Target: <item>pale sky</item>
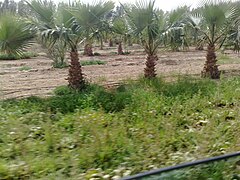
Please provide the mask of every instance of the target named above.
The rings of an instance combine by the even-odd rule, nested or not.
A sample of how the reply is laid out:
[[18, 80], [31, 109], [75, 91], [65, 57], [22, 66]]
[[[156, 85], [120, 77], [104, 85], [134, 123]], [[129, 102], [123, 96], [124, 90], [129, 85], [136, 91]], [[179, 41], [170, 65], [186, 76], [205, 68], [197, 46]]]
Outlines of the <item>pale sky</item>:
[[[191, 6], [191, 5], [195, 6], [199, 1], [200, 0], [157, 0], [155, 1], [156, 7], [158, 7], [163, 10], [168, 11], [169, 11], [178, 7], [179, 6], [186, 5]], [[134, 3], [137, 1], [135, 0], [111, 0], [117, 3], [116, 4], [119, 2], [124, 3]], [[79, 0], [82, 2], [88, 2], [86, 3], [96, 2], [96, 0]]]
[[[187, 6], [196, 7], [199, 3], [200, 2], [204, 1], [202, 0], [155, 0], [156, 7], [157, 7], [165, 11], [170, 11], [177, 8], [177, 7], [187, 5]], [[134, 3], [139, 0], [112, 0], [112, 1], [116, 2], [116, 6], [119, 2], [124, 3], [131, 3], [135, 4]], [[97, 2], [100, 0], [76, 0], [78, 1], [86, 3], [90, 3]], [[64, 2], [69, 2], [69, 0], [53, 0], [53, 1], [57, 2], [66, 1]], [[70, 0], [70, 2], [72, 1], [76, 1], [74, 0]], [[230, 0], [233, 1], [238, 1], [236, 0]]]
[[[186, 5], [190, 6], [192, 5], [196, 5], [197, 2], [199, 2], [199, 0], [187, 0], [189, 1], [185, 0], [157, 0], [155, 1], [156, 7], [158, 7], [163, 10], [168, 11], [169, 11], [178, 7], [179, 6]], [[133, 0], [120, 0], [121, 3], [126, 2], [130, 3], [134, 3], [137, 1]], [[119, 0], [114, 0], [115, 2], [119, 2]]]
[[183, 6], [185, 5], [193, 7], [197, 5], [196, 4], [200, 1], [198, 0], [187, 0], [189, 1], [185, 0], [156, 0], [156, 6], [160, 7], [162, 9], [167, 11], [177, 8], [179, 6]]

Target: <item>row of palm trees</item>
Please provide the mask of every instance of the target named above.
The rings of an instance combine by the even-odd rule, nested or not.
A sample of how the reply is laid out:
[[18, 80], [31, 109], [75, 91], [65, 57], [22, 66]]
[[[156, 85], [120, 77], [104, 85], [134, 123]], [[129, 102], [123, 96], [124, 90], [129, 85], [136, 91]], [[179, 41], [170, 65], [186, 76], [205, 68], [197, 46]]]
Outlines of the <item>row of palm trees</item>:
[[[190, 11], [190, 7], [180, 7], [173, 11], [165, 13], [155, 7], [155, 0], [146, 1], [140, 0], [134, 4], [121, 4], [121, 13], [114, 13], [114, 3], [110, 1], [100, 1], [94, 4], [86, 4], [78, 2], [69, 4], [61, 3], [56, 8], [47, 1], [34, 0], [27, 3], [36, 16], [24, 20], [32, 25], [26, 26], [30, 34], [37, 33], [46, 43], [49, 48], [57, 44], [62, 44], [65, 49], [69, 49], [71, 60], [68, 79], [70, 87], [74, 89], [81, 89], [85, 87], [85, 82], [78, 56], [78, 48], [80, 44], [84, 43], [84, 55], [93, 56], [92, 48], [93, 38], [96, 37], [100, 38], [101, 42], [107, 37], [111, 39], [113, 34], [118, 37], [118, 54], [123, 54], [122, 44], [126, 39], [133, 38], [142, 45], [147, 55], [146, 62], [146, 66], [144, 70], [144, 74], [146, 78], [153, 78], [157, 76], [155, 67], [158, 59], [158, 50], [160, 46], [166, 46], [171, 45], [172, 50], [179, 50], [179, 48], [186, 48], [192, 43], [196, 44], [200, 47], [206, 44], [207, 50], [206, 61], [202, 73], [202, 77], [209, 77], [213, 79], [220, 79], [220, 72], [218, 68], [216, 56], [216, 50], [224, 45], [228, 40], [232, 42], [239, 42], [240, 34], [240, 29], [240, 14], [239, 1], [234, 3], [230, 2], [224, 2], [220, 0], [209, 0], [205, 1], [196, 9]], [[0, 52], [7, 46], [2, 43], [1, 37], [3, 26], [0, 19]]]

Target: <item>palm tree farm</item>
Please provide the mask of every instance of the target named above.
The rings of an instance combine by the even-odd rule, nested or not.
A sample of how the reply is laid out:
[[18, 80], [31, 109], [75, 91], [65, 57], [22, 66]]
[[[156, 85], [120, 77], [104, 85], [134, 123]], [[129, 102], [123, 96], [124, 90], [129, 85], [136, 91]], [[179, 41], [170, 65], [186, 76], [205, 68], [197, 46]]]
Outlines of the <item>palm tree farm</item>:
[[[208, 0], [199, 1], [196, 6], [184, 5], [168, 11], [162, 10], [155, 0], [139, 0], [129, 3], [101, 0], [88, 3], [84, 1], [60, 2], [45, 0], [22, 0], [18, 1], [0, 0], [0, 179], [60, 179], [115, 180], [148, 171], [206, 158], [218, 156], [240, 151], [240, 55], [240, 1]], [[240, 179], [239, 157], [228, 160], [220, 161], [172, 171], [160, 174], [156, 177], [136, 178], [137, 179], [176, 179], [180, 180], [191, 179]]]

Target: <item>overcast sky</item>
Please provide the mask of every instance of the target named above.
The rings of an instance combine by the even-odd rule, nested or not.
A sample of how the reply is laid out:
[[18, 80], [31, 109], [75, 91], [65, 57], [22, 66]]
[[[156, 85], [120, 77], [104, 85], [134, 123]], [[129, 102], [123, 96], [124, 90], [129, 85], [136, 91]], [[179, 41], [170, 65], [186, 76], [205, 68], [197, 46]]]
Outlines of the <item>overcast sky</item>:
[[187, 0], [189, 1], [185, 0], [156, 0], [156, 5], [162, 9], [165, 10], [169, 10], [167, 11], [177, 8], [179, 6], [187, 5], [188, 6], [196, 6], [196, 4], [200, 1], [198, 0]]
[[[198, 2], [200, 1], [196, 0], [187, 0], [189, 1], [185, 0], [156, 0], [156, 2], [155, 2], [157, 7], [159, 7], [159, 8], [164, 10], [167, 11], [177, 8], [178, 6], [187, 5], [192, 6], [190, 5], [195, 5], [197, 1]], [[133, 0], [120, 0], [120, 2], [126, 2], [133, 3], [137, 1]], [[115, 2], [119, 2], [119, 0], [114, 0]]]
[[[173, 9], [174, 9], [179, 6], [186, 5], [190, 6], [192, 5], [196, 5], [197, 2], [199, 2], [199, 0], [156, 0], [155, 5], [156, 3], [156, 7], [160, 7], [158, 8], [162, 9], [166, 11], [169, 11]], [[111, 0], [117, 3], [119, 2], [124, 3], [134, 3], [137, 1], [135, 0]], [[82, 2], [86, 2], [90, 3], [92, 2], [96, 2], [96, 0], [79, 0]]]
[[[178, 7], [178, 6], [182, 6], [187, 5], [187, 6], [196, 7], [196, 6], [198, 3], [204, 1], [202, 0], [155, 0], [156, 7], [158, 7], [163, 10], [165, 11], [169, 11], [174, 9]], [[119, 2], [124, 3], [134, 3], [137, 1], [135, 0], [112, 0], [112, 1], [116, 2], [116, 6]], [[80, 2], [89, 3], [97, 2], [100, 0], [79, 0]], [[53, 1], [57, 2], [66, 1], [64, 2], [69, 2], [69, 0], [58, 0], [54, 0]], [[71, 1], [76, 1], [74, 0], [70, 0]], [[231, 1], [235, 1], [237, 0], [233, 0]]]

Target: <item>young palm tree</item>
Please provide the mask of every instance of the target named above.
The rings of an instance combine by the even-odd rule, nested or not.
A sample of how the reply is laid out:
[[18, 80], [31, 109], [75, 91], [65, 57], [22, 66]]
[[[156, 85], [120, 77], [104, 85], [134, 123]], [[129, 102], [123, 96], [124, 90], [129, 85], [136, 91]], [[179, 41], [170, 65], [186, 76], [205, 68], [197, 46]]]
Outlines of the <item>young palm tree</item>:
[[164, 38], [167, 39], [172, 51], [180, 51], [180, 48], [184, 49], [189, 47], [188, 46], [186, 35], [186, 25], [185, 20], [187, 16], [187, 15], [190, 11], [189, 7], [185, 6], [182, 7], [179, 7], [176, 9], [166, 14], [166, 23], [167, 29], [165, 33], [166, 37]]
[[233, 26], [229, 32], [229, 35], [227, 39], [226, 45], [229, 46], [233, 46], [233, 51], [239, 53], [240, 49], [240, 22], [236, 22], [234, 26]]
[[56, 13], [52, 13], [46, 9], [49, 9], [40, 1], [32, 1], [32, 3], [29, 3], [30, 7], [35, 11], [42, 20], [38, 21], [38, 27], [41, 34], [42, 38], [47, 40], [50, 42], [50, 46], [52, 46], [60, 40], [65, 44], [66, 48], [70, 48], [70, 56], [71, 62], [70, 62], [68, 78], [69, 87], [76, 90], [82, 90], [86, 84], [83, 75], [81, 66], [79, 60], [77, 47], [79, 43], [81, 38], [81, 34], [76, 27], [74, 19], [71, 13], [68, 5], [60, 5]]
[[94, 38], [96, 38], [99, 42], [100, 40], [100, 49], [103, 50], [103, 42], [106, 42], [107, 44], [108, 37], [111, 32], [112, 34], [111, 29], [111, 27], [112, 23], [111, 25], [112, 19], [113, 19], [115, 15], [113, 10], [110, 11], [104, 15], [104, 16], [101, 20], [101, 22], [98, 27], [94, 34]]
[[113, 33], [115, 33], [118, 37], [118, 55], [122, 55], [124, 54], [123, 50], [122, 45], [123, 40], [127, 38], [128, 34], [128, 26], [127, 28], [126, 23], [123, 18], [123, 17], [121, 18], [116, 18], [114, 19], [112, 24], [113, 24], [111, 28], [112, 28]]
[[140, 1], [136, 2], [136, 4], [129, 8], [125, 8], [127, 23], [130, 28], [133, 35], [139, 38], [142, 46], [145, 50], [147, 54], [146, 66], [144, 70], [144, 74], [146, 78], [152, 78], [156, 77], [156, 61], [158, 60], [157, 51], [158, 48], [160, 44], [160, 37], [159, 37], [161, 33], [159, 25], [160, 25], [159, 20], [160, 17], [158, 16], [157, 11], [154, 7], [155, 1], [151, 0], [148, 2], [144, 1]]
[[75, 19], [78, 26], [79, 31], [81, 31], [84, 35], [85, 39], [85, 43], [84, 54], [89, 56], [93, 56], [91, 38], [93, 37], [94, 33], [99, 32], [100, 28], [101, 28], [106, 15], [114, 8], [114, 3], [110, 1], [102, 2], [104, 1], [100, 1], [93, 4], [89, 4], [79, 3], [71, 10], [71, 12]]
[[232, 3], [228, 2], [226, 3], [219, 0], [209, 0], [207, 1], [203, 1], [203, 5], [197, 10], [198, 12], [194, 14], [195, 17], [200, 18], [202, 26], [200, 29], [201, 33], [203, 34], [207, 44], [208, 44], [207, 49], [207, 53], [206, 60], [202, 73], [202, 77], [209, 77], [213, 79], [219, 79], [220, 77], [220, 71], [219, 71], [217, 63], [216, 50], [223, 42], [226, 39], [227, 33], [232, 24], [233, 20], [234, 19], [236, 14], [235, 15], [236, 9], [232, 5]]
[[203, 45], [204, 47], [204, 40], [205, 36], [200, 32], [200, 26], [201, 20], [199, 18], [195, 18], [190, 12], [185, 20], [185, 22], [187, 27], [190, 32], [190, 36], [192, 40], [191, 43], [194, 45], [196, 50], [202, 50], [204, 49]]
[[240, 48], [240, 1], [236, 1], [238, 2], [234, 2], [233, 5], [236, 7], [237, 11], [238, 17], [235, 18], [233, 24], [232, 28], [230, 29], [228, 38], [227, 39], [227, 44], [229, 45], [233, 45], [233, 48], [234, 52], [238, 53], [239, 56]]
[[10, 13], [5, 13], [0, 15], [0, 52], [9, 55], [17, 56], [21, 57], [24, 53], [24, 49], [30, 45], [31, 44], [30, 40], [34, 37], [34, 31], [31, 31], [31, 25], [24, 20]]

